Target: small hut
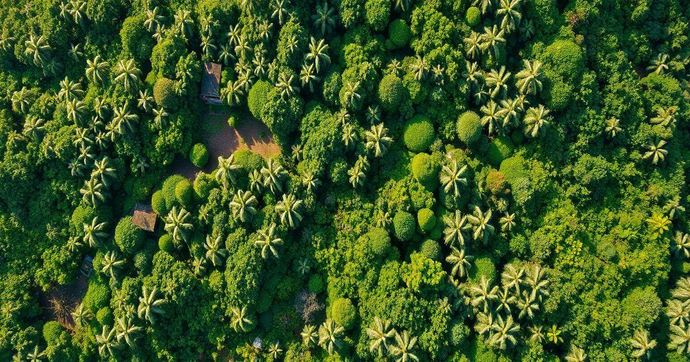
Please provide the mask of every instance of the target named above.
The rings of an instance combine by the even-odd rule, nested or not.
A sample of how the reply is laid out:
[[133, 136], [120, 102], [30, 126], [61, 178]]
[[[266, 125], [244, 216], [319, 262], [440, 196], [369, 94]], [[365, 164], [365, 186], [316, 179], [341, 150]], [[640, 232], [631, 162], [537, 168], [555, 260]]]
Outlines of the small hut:
[[80, 271], [84, 276], [89, 277], [91, 274], [93, 270], [93, 259], [91, 256], [87, 255], [83, 261], [83, 262], [80, 268]]
[[221, 73], [222, 68], [220, 64], [207, 62], [204, 65], [201, 83], [201, 90], [200, 97], [206, 104], [213, 105], [221, 105], [223, 104], [221, 100], [219, 91], [220, 87]]
[[150, 205], [149, 205], [139, 203], [135, 205], [132, 218], [132, 223], [137, 226], [141, 229], [152, 233], [155, 229], [157, 219], [157, 215], [153, 211]]

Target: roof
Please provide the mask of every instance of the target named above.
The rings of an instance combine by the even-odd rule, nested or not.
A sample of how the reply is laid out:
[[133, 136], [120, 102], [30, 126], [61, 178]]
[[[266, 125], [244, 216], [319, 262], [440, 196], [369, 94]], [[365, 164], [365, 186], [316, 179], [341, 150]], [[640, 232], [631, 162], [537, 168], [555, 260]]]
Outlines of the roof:
[[219, 92], [222, 66], [217, 63], [205, 62], [201, 82], [201, 88], [200, 97], [208, 104], [222, 105]]
[[133, 217], [132, 221], [134, 225], [138, 226], [139, 228], [152, 233], [155, 229], [157, 219], [157, 215], [153, 211], [150, 205], [143, 204], [137, 203], [134, 208]]

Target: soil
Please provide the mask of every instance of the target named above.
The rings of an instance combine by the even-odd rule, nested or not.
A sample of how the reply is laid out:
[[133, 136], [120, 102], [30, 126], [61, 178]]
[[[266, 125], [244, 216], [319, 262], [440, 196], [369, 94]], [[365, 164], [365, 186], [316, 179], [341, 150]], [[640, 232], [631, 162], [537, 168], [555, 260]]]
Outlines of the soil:
[[71, 284], [57, 286], [44, 293], [40, 293], [39, 298], [39, 304], [43, 310], [43, 315], [41, 319], [48, 321], [53, 320], [57, 321], [68, 330], [73, 331], [75, 326], [74, 321], [71, 314], [81, 302], [88, 288], [88, 277], [80, 273], [76, 281]]
[[228, 157], [237, 150], [248, 149], [266, 158], [279, 154], [281, 150], [273, 141], [271, 133], [267, 126], [255, 119], [250, 117], [242, 120], [237, 127], [230, 127], [227, 121], [228, 117], [222, 114], [212, 114], [208, 113], [205, 117], [206, 121], [204, 128], [203, 141], [209, 152], [209, 163], [201, 169], [196, 167], [187, 158], [178, 158], [170, 165], [169, 174], [179, 174], [193, 181], [199, 172], [210, 173], [218, 167], [218, 156]]

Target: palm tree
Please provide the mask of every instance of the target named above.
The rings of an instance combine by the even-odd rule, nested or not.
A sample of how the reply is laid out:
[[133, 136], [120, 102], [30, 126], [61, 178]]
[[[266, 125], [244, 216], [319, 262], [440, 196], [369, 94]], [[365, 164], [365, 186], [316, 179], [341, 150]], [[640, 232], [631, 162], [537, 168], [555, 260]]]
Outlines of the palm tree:
[[275, 258], [279, 258], [277, 247], [283, 244], [283, 240], [275, 235], [276, 224], [272, 223], [269, 227], [262, 229], [258, 231], [258, 239], [254, 242], [257, 246], [261, 247], [261, 255], [265, 260], [268, 256], [268, 250]]
[[87, 108], [83, 101], [75, 99], [66, 102], [66, 111], [68, 120], [72, 121], [76, 124], [79, 124], [82, 117]]
[[309, 264], [309, 259], [305, 258], [300, 258], [298, 261], [297, 270], [300, 274], [300, 275], [304, 276], [308, 274], [311, 268]]
[[666, 54], [660, 53], [662, 54], [658, 54], [656, 58], [651, 62], [650, 66], [647, 67], [647, 70], [652, 71], [657, 74], [662, 75], [668, 68], [667, 61], [668, 63], [668, 55]]
[[658, 124], [665, 127], [670, 126], [668, 125], [674, 126], [676, 122], [675, 114], [678, 107], [672, 106], [667, 108], [659, 107], [656, 108], [657, 115], [651, 119], [651, 124]]
[[493, 333], [493, 327], [495, 324], [493, 316], [493, 312], [488, 314], [482, 312], [478, 312], [476, 322], [474, 328], [477, 333], [483, 336], [483, 335], [488, 334], [488, 338], [490, 339]]
[[552, 325], [550, 329], [548, 330], [546, 335], [549, 342], [556, 345], [561, 343], [563, 342], [563, 338], [561, 336], [561, 331], [558, 327], [557, 325]]
[[655, 348], [657, 344], [656, 340], [652, 339], [650, 340], [648, 331], [639, 329], [634, 332], [633, 336], [630, 341], [630, 342], [634, 350], [632, 354], [633, 358], [641, 359], [643, 358], [648, 360], [651, 359], [651, 351]]
[[496, 313], [503, 312], [508, 314], [512, 313], [511, 309], [511, 305], [516, 304], [516, 298], [508, 288], [504, 286], [503, 288], [499, 288], [497, 292], [496, 304], [495, 311]]
[[383, 123], [371, 127], [371, 129], [365, 132], [365, 137], [366, 141], [365, 145], [367, 149], [374, 151], [374, 157], [382, 157], [386, 152], [393, 139], [387, 135], [388, 129], [384, 127]]
[[478, 206], [475, 206], [473, 214], [467, 216], [468, 220], [473, 226], [474, 231], [473, 234], [473, 240], [482, 240], [485, 245], [487, 244], [490, 234], [494, 232], [494, 228], [489, 222], [491, 218], [492, 214], [492, 210], [488, 210], [485, 214]]
[[116, 76], [114, 80], [118, 82], [122, 82], [125, 90], [129, 90], [131, 86], [137, 87], [139, 83], [141, 74], [141, 70], [137, 67], [133, 58], [128, 60], [120, 60], [116, 69]]
[[157, 126], [162, 127], [164, 127], [167, 122], [165, 121], [169, 114], [168, 114], [162, 106], [160, 106], [157, 108], [152, 109], [154, 116], [154, 122]]
[[293, 97], [297, 94], [298, 87], [293, 84], [295, 80], [295, 74], [289, 74], [285, 72], [281, 72], [278, 76], [278, 81], [276, 87], [280, 92], [281, 98], [285, 99]]
[[303, 201], [298, 199], [292, 194], [288, 194], [290, 195], [283, 194], [281, 202], [280, 200], [275, 207], [275, 209], [278, 213], [280, 217], [281, 224], [289, 226], [290, 228], [294, 228], [298, 227], [302, 219], [302, 217], [299, 210]]
[[165, 222], [165, 231], [171, 234], [174, 240], [178, 241], [181, 240], [187, 241], [187, 234], [194, 227], [188, 219], [192, 216], [185, 208], [181, 207], [178, 212], [177, 206], [173, 206], [172, 209], [167, 216]]
[[165, 21], [165, 17], [161, 14], [158, 5], [152, 9], [148, 9], [147, 12], [146, 19], [144, 22], [144, 26], [146, 27], [147, 31], [152, 32], [156, 30], [156, 27], [163, 23]]
[[440, 173], [440, 180], [444, 191], [449, 194], [452, 189], [454, 196], [459, 197], [460, 195], [460, 185], [467, 185], [467, 179], [462, 176], [466, 173], [467, 166], [458, 167], [458, 164], [456, 160], [453, 160], [450, 165], [444, 165]]
[[504, 268], [504, 270], [501, 275], [502, 285], [507, 288], [514, 289], [516, 294], [520, 294], [520, 285], [524, 283], [523, 277], [524, 277], [525, 272], [524, 268], [516, 269], [513, 264], [507, 264]]
[[326, 44], [324, 39], [322, 39], [317, 42], [315, 38], [311, 37], [309, 48], [309, 52], [305, 56], [306, 61], [312, 61], [316, 69], [316, 73], [320, 73], [323, 67], [327, 66], [331, 61], [331, 60], [327, 52], [329, 48], [328, 44]]
[[500, 70], [492, 69], [486, 76], [486, 85], [491, 89], [489, 94], [493, 98], [497, 97], [499, 94], [503, 97], [505, 97], [507, 93], [508, 87], [508, 82], [512, 74], [511, 72], [506, 71], [505, 66], [501, 66]]
[[485, 313], [489, 312], [491, 302], [497, 299], [498, 286], [491, 287], [490, 283], [483, 274], [480, 281], [479, 285], [474, 285], [470, 288], [470, 292], [472, 296], [471, 304], [476, 307], [481, 307], [481, 310]]
[[43, 66], [45, 61], [49, 57], [48, 53], [51, 49], [50, 45], [48, 44], [47, 40], [43, 35], [36, 37], [31, 33], [29, 40], [25, 41], [25, 54], [31, 56], [34, 65], [38, 67]]
[[672, 296], [681, 300], [686, 301], [690, 299], [690, 278], [686, 277], [680, 279], [676, 284], [676, 288], [671, 291]]
[[104, 256], [102, 262], [103, 266], [101, 270], [104, 274], [109, 274], [112, 279], [116, 279], [115, 271], [120, 268], [124, 266], [125, 262], [124, 260], [119, 259], [118, 255], [113, 251], [108, 251]]
[[509, 214], [511, 213], [506, 212], [504, 216], [499, 219], [499, 223], [501, 226], [502, 231], [507, 232], [508, 232], [512, 231], [513, 227], [515, 227], [516, 222], [515, 221], [515, 213]]
[[528, 60], [523, 60], [524, 66], [523, 70], [517, 73], [516, 78], [518, 79], [516, 85], [521, 94], [535, 95], [542, 90], [542, 80], [543, 74], [540, 69], [543, 63], [536, 61], [531, 62]]
[[518, 299], [517, 305], [520, 311], [518, 318], [521, 319], [528, 317], [533, 320], [535, 312], [540, 309], [537, 300], [536, 292], [533, 289], [531, 292], [523, 291], [521, 299]]
[[308, 192], [312, 192], [321, 185], [321, 181], [317, 178], [310, 172], [306, 170], [302, 178], [302, 185], [306, 188]]
[[545, 341], [545, 337], [543, 331], [543, 327], [541, 326], [531, 326], [527, 328], [529, 329], [530, 335], [529, 340], [536, 343], [541, 344]]
[[318, 334], [315, 326], [308, 324], [306, 325], [305, 325], [301, 333], [301, 335], [303, 342], [307, 347], [311, 347], [317, 344], [318, 342]]
[[421, 81], [425, 76], [429, 69], [429, 66], [426, 59], [418, 54], [414, 62], [410, 64], [410, 69], [414, 75], [414, 76], [417, 81]]
[[58, 98], [68, 102], [74, 98], [83, 96], [84, 92], [81, 83], [72, 81], [67, 77], [59, 83], [60, 89], [57, 95]]
[[389, 349], [390, 353], [396, 358], [396, 362], [418, 361], [419, 359], [412, 351], [415, 346], [417, 341], [417, 337], [411, 336], [408, 331], [403, 331], [401, 334], [396, 331], [395, 334], [395, 343], [390, 346]]
[[138, 318], [148, 320], [152, 325], [155, 321], [156, 315], [161, 315], [166, 313], [161, 307], [166, 303], [165, 299], [157, 298], [157, 289], [155, 286], [149, 293], [145, 285], [142, 290], [142, 295], [139, 299], [139, 305], [137, 310]]
[[80, 303], [71, 314], [75, 323], [79, 327], [83, 327], [87, 325], [89, 321], [93, 319], [93, 314], [90, 309], [85, 307], [83, 303]]
[[348, 170], [348, 175], [350, 175], [349, 181], [353, 187], [362, 186], [364, 185], [366, 175], [369, 165], [368, 161], [365, 156], [359, 155], [357, 160], [355, 164], [352, 168]]
[[313, 64], [308, 64], [304, 63], [301, 70], [300, 75], [300, 82], [303, 87], [308, 87], [311, 92], [315, 91], [314, 90], [314, 83], [320, 79], [316, 76], [316, 72]]
[[359, 109], [361, 105], [362, 98], [360, 87], [360, 81], [353, 82], [348, 80], [345, 84], [345, 90], [343, 94], [345, 99], [345, 104], [343, 105], [349, 109]]
[[586, 361], [587, 357], [587, 355], [584, 351], [584, 350], [580, 348], [573, 344], [571, 344], [569, 352], [565, 359], [568, 362], [582, 362]]
[[227, 255], [227, 250], [222, 248], [220, 235], [213, 238], [208, 234], [204, 246], [206, 250], [206, 258], [211, 261], [214, 267], [217, 266], [222, 265], [224, 259]]
[[496, 12], [497, 17], [501, 17], [501, 28], [511, 32], [517, 28], [522, 18], [521, 13], [517, 9], [521, 1], [522, 0], [501, 0], [500, 7]]
[[109, 66], [106, 61], [101, 61], [100, 55], [98, 55], [92, 60], [87, 60], [87, 65], [85, 73], [88, 80], [94, 83], [102, 83], [106, 75]]
[[452, 265], [451, 276], [464, 277], [467, 273], [471, 266], [471, 262], [475, 257], [466, 254], [466, 250], [463, 248], [459, 250], [459, 249], [455, 247], [451, 247], [451, 253], [447, 256], [445, 260]]
[[117, 328], [118, 330], [117, 339], [119, 343], [123, 338], [126, 343], [130, 348], [133, 347], [136, 338], [135, 333], [136, 333], [142, 330], [142, 328], [133, 323], [132, 318], [126, 317], [123, 316], [117, 320]]
[[651, 159], [653, 164], [655, 165], [665, 160], [665, 156], [669, 153], [664, 147], [667, 142], [664, 140], [659, 140], [655, 143], [650, 140], [645, 146], [648, 151], [643, 155], [642, 159]]
[[343, 126], [341, 139], [343, 143], [346, 148], [353, 146], [357, 139], [357, 135], [355, 131], [355, 129], [353, 125], [349, 123], [344, 123]]
[[252, 193], [261, 194], [263, 187], [263, 179], [261, 175], [259, 170], [254, 169], [249, 174], [248, 173], [250, 190]]
[[372, 352], [377, 351], [378, 356], [381, 357], [384, 355], [383, 351], [388, 348], [388, 340], [394, 337], [396, 331], [390, 328], [390, 324], [388, 321], [380, 319], [377, 315], [374, 320], [374, 324], [370, 327], [365, 330], [370, 339], [369, 349], [371, 353]]
[[528, 286], [534, 290], [537, 294], [538, 298], [541, 300], [543, 296], [548, 296], [549, 294], [548, 288], [549, 282], [545, 274], [545, 269], [538, 265], [536, 265], [531, 269], [527, 269], [526, 281]]
[[491, 27], [484, 27], [484, 34], [481, 35], [482, 41], [482, 50], [486, 51], [490, 49], [494, 52], [494, 56], [497, 57], [499, 56], [501, 49], [501, 45], [505, 43], [506, 41], [504, 37], [505, 31], [502, 27], [499, 31], [498, 26], [494, 25]]
[[242, 167], [235, 163], [234, 154], [225, 159], [221, 156], [218, 157], [218, 168], [215, 173], [215, 178], [223, 187], [223, 188], [227, 189], [229, 183], [235, 184], [237, 181], [236, 175]]
[[678, 231], [675, 234], [671, 248], [671, 251], [678, 257], [684, 256], [686, 259], [690, 257], [690, 235]]
[[517, 342], [515, 335], [520, 330], [520, 326], [518, 324], [514, 323], [512, 315], [508, 315], [505, 319], [499, 314], [496, 322], [493, 327], [494, 333], [490, 339], [490, 343], [497, 345], [499, 349], [505, 349], [509, 346], [515, 345]]
[[175, 27], [179, 32], [182, 36], [188, 39], [193, 35], [193, 27], [192, 29], [194, 23], [189, 10], [179, 9], [174, 16]]
[[229, 205], [232, 209], [234, 217], [245, 223], [251, 220], [251, 218], [255, 215], [257, 211], [255, 207], [258, 203], [256, 197], [249, 191], [245, 191], [237, 190], [237, 191]]
[[96, 336], [96, 341], [99, 346], [98, 348], [100, 356], [105, 357], [108, 355], [111, 357], [114, 356], [114, 350], [121, 345], [117, 339], [117, 328], [110, 328], [103, 324], [101, 334]]
[[12, 105], [13, 110], [20, 113], [24, 114], [28, 113], [30, 106], [30, 93], [29, 89], [24, 85], [21, 90], [14, 92], [11, 99]]
[[26, 116], [26, 118], [22, 133], [24, 135], [32, 139], [37, 142], [39, 142], [43, 133], [45, 129], [44, 123], [46, 122], [43, 119], [33, 115]]
[[88, 205], [93, 207], [97, 206], [99, 202], [105, 201], [104, 186], [99, 179], [91, 178], [87, 181], [85, 181], [84, 188], [80, 189], [80, 193], [84, 202]]
[[465, 243], [464, 232], [470, 229], [471, 227], [467, 222], [467, 216], [463, 216], [460, 210], [456, 210], [452, 215], [444, 215], [443, 220], [445, 225], [444, 234], [444, 242], [448, 245], [452, 247], [457, 244], [459, 247], [464, 248]]
[[110, 166], [110, 158], [106, 156], [101, 159], [94, 162], [94, 169], [90, 177], [99, 179], [107, 187], [109, 187], [111, 180], [117, 178], [117, 171], [114, 167]]
[[286, 0], [272, 0], [271, 7], [273, 11], [270, 18], [278, 20], [279, 25], [283, 25], [284, 21], [288, 16], [288, 12], [286, 8], [286, 5], [289, 5], [289, 0], [288, 0], [286, 4]]
[[333, 353], [336, 350], [341, 348], [342, 344], [342, 335], [344, 332], [344, 328], [336, 324], [332, 319], [328, 318], [319, 328], [318, 335], [319, 333], [319, 339], [318, 344], [327, 351], [329, 355]]
[[231, 324], [232, 328], [237, 332], [241, 331], [243, 332], [247, 332], [253, 329], [254, 323], [253, 319], [247, 312], [246, 305], [241, 308], [234, 307], [231, 309], [232, 313]]
[[83, 239], [90, 247], [94, 247], [98, 245], [102, 240], [108, 237], [108, 235], [105, 230], [107, 223], [98, 221], [98, 216], [93, 218], [90, 224], [84, 223], [83, 226], [84, 235]]
[[532, 137], [536, 137], [539, 133], [545, 126], [549, 124], [549, 112], [543, 105], [539, 105], [540, 108], [530, 107], [527, 112], [524, 119], [525, 125], [525, 129], [524, 131], [525, 135]]
[[130, 132], [134, 132], [134, 126], [133, 122], [138, 121], [138, 117], [136, 114], [129, 112], [129, 103], [125, 103], [125, 105], [117, 107], [113, 110], [113, 118], [112, 122], [115, 132], [119, 134], [124, 134], [128, 131]]
[[473, 2], [473, 6], [477, 6], [481, 11], [482, 15], [488, 13], [486, 12], [492, 9], [493, 5], [492, 0], [474, 0]]
[[677, 299], [672, 299], [667, 303], [666, 310], [666, 315], [669, 319], [671, 324], [678, 325], [684, 328], [690, 317], [690, 311], [687, 304]]
[[268, 354], [274, 359], [272, 360], [278, 360], [279, 356], [283, 353], [283, 351], [280, 347], [279, 341], [274, 343], [269, 346]]
[[486, 105], [482, 106], [480, 110], [483, 114], [481, 119], [481, 123], [483, 127], [488, 127], [488, 131], [489, 135], [495, 134], [497, 127], [497, 122], [500, 117], [500, 112], [497, 104], [491, 99]]
[[[481, 54], [482, 50], [482, 37], [476, 32], [472, 31], [469, 37], [462, 40], [465, 44], [465, 48], [467, 57], [471, 59], [476, 59]], [[471, 64], [468, 60], [467, 65]], [[472, 64], [478, 64], [473, 62]]]
[[314, 21], [314, 27], [319, 30], [322, 36], [334, 29], [336, 26], [336, 22], [337, 16], [336, 9], [329, 7], [328, 2], [324, 1], [321, 5], [316, 5], [316, 14], [312, 15], [312, 21]]
[[153, 105], [155, 101], [155, 100], [148, 88], [143, 91], [139, 91], [139, 97], [137, 101], [137, 106], [142, 110], [147, 113], [152, 111]]

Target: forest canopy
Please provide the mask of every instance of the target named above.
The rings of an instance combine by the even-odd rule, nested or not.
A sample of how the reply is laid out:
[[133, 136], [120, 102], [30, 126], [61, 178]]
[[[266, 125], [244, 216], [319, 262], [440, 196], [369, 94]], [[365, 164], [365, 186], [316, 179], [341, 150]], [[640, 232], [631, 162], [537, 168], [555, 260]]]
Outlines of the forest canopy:
[[[683, 0], [5, 0], [0, 3], [0, 242], [0, 360], [87, 361], [91, 360], [440, 361], [690, 361], [690, 196], [686, 185], [690, 154], [690, 4]], [[245, 148], [219, 155], [209, 140], [209, 116], [220, 113], [232, 128], [258, 121], [281, 152], [266, 156]], [[219, 105], [208, 105], [200, 97], [204, 72], [208, 63], [220, 64]], [[174, 171], [181, 162], [195, 169], [193, 176]]]

